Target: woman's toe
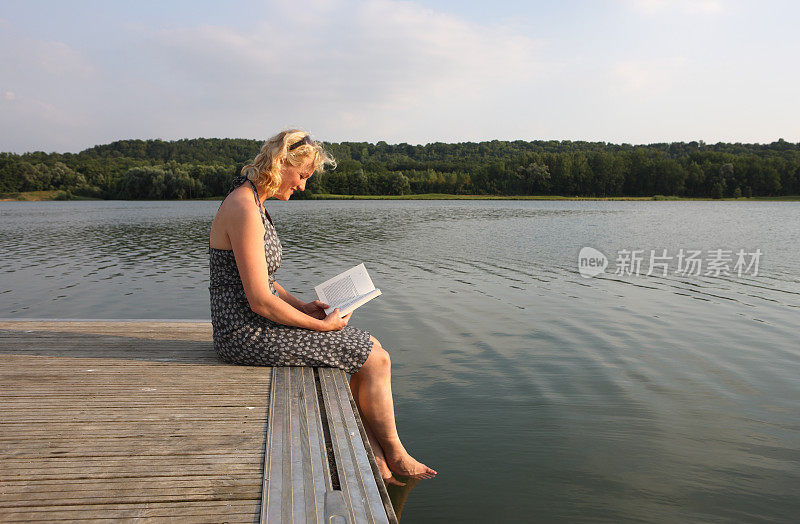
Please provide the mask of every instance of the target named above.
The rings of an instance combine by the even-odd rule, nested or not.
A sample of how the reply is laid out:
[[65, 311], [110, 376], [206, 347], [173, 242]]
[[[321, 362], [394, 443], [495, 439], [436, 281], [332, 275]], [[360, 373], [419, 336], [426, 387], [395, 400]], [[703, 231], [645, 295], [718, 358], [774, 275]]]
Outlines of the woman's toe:
[[394, 477], [391, 473], [388, 477], [383, 478], [384, 483], [388, 485], [406, 486], [405, 485], [405, 483], [401, 482]]

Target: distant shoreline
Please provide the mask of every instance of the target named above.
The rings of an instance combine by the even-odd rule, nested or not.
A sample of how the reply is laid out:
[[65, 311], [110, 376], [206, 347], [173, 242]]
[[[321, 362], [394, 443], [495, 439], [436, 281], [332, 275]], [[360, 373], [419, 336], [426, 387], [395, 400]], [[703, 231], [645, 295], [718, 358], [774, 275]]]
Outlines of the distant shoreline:
[[[521, 195], [517, 196], [495, 195], [462, 195], [431, 193], [425, 194], [389, 195], [360, 195], [318, 194], [305, 200], [521, 200], [584, 201], [800, 201], [800, 195], [768, 197], [713, 198], [705, 197], [684, 197], [657, 195], [649, 197], [581, 197], [545, 195]], [[6, 202], [25, 201], [56, 201], [79, 200], [93, 200], [98, 201], [103, 199], [67, 195], [65, 191], [52, 190], [48, 191], [36, 191], [16, 193], [0, 193], [0, 201]], [[221, 200], [221, 196], [201, 199], [185, 199], [188, 200]]]
[[9, 201], [55, 201], [78, 200], [103, 200], [101, 199], [73, 195], [61, 190], [47, 190], [45, 191], [13, 192], [14, 193], [0, 193], [0, 201], [6, 202]]
[[318, 200], [546, 200], [569, 201], [800, 201], [800, 195], [768, 197], [713, 198], [707, 197], [687, 197], [656, 195], [649, 197], [596, 197], [541, 195], [521, 195], [517, 196], [501, 195], [457, 195], [432, 193], [434, 194], [388, 195], [347, 195], [325, 194], [314, 195], [311, 199]]

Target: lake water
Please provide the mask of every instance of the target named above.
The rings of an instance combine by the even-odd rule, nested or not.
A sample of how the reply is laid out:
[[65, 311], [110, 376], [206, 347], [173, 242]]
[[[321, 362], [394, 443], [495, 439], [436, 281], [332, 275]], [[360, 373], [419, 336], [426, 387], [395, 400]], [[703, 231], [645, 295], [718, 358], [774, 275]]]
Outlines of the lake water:
[[[494, 521], [791, 522], [800, 514], [800, 349], [797, 329], [800, 311], [800, 202], [354, 201], [270, 202], [269, 206], [284, 247], [284, 263], [276, 278], [289, 290], [310, 301], [314, 285], [362, 261], [384, 295], [356, 312], [351, 324], [371, 331], [392, 354], [399, 433], [414, 455], [439, 470], [437, 479], [420, 482], [409, 494], [402, 514], [403, 522], [490, 522]], [[122, 318], [209, 319], [207, 232], [218, 202], [0, 202], [0, 318]], [[708, 260], [717, 249], [736, 251], [761, 252], [757, 275], [705, 275]], [[680, 249], [701, 251], [702, 275], [678, 275], [674, 258], [667, 274], [646, 275], [651, 249], [675, 257]], [[578, 252], [589, 245], [609, 257], [609, 269], [592, 279], [578, 274]], [[640, 274], [614, 275], [619, 250], [645, 250]]]

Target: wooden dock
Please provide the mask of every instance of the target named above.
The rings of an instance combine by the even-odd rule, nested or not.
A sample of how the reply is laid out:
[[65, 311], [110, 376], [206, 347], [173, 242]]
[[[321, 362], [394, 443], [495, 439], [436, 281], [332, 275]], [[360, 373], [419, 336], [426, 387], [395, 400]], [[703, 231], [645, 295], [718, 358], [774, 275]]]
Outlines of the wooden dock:
[[0, 321], [0, 382], [4, 398], [0, 407], [0, 522], [104, 519], [197, 522], [397, 522], [347, 386], [346, 375], [338, 370], [303, 368], [264, 368], [227, 365], [218, 361], [212, 349], [209, 322], [85, 321]]

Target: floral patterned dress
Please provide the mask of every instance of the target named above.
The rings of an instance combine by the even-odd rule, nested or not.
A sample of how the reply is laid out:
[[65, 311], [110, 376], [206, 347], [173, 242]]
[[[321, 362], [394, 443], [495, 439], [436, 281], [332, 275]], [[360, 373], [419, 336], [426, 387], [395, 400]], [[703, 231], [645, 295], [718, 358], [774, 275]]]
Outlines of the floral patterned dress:
[[[245, 365], [266, 366], [306, 366], [339, 368], [351, 374], [357, 372], [366, 360], [372, 348], [369, 332], [348, 326], [339, 331], [322, 332], [279, 324], [252, 311], [247, 300], [233, 251], [209, 248], [210, 282], [210, 303], [214, 348], [220, 358], [226, 362]], [[260, 201], [255, 184], [243, 176], [235, 177], [229, 193], [243, 183], [248, 182], [252, 188], [265, 228], [264, 245], [270, 291], [277, 296], [274, 273], [280, 268], [282, 257], [282, 248], [272, 221]]]

